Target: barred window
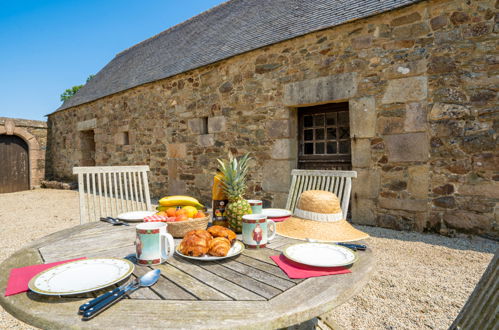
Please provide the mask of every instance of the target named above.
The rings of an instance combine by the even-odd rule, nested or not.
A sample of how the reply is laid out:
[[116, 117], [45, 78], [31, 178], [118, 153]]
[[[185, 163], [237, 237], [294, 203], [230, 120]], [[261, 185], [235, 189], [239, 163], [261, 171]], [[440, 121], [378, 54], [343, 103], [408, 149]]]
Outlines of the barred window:
[[306, 169], [326, 169], [351, 170], [351, 150], [348, 103], [336, 103], [300, 108], [298, 109], [299, 127], [299, 148], [298, 157], [299, 168]]

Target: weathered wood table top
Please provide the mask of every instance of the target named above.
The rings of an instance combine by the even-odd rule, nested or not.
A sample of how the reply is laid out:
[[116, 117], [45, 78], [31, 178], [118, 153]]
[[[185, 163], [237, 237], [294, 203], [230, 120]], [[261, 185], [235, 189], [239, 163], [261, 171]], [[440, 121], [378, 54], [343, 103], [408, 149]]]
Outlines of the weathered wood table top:
[[298, 241], [278, 236], [265, 249], [255, 250], [246, 249], [243, 254], [233, 258], [215, 262], [204, 262], [188, 260], [175, 255], [162, 265], [149, 267], [136, 265], [133, 277], [141, 276], [152, 268], [161, 269], [161, 278], [153, 287], [140, 289], [89, 321], [82, 321], [77, 312], [79, 305], [102, 292], [70, 297], [49, 297], [30, 292], [4, 297], [5, 288], [11, 268], [83, 257], [124, 257], [134, 252], [135, 227], [114, 226], [100, 222], [82, 225], [46, 236], [12, 255], [0, 265], [0, 304], [10, 313], [24, 322], [42, 328], [187, 328], [243, 328], [268, 329], [284, 327], [307, 321], [345, 302], [362, 288], [367, 282], [374, 265], [371, 251], [359, 252], [359, 260], [352, 266], [350, 274], [318, 277], [302, 280], [289, 279], [285, 274], [269, 257], [280, 253], [285, 247]]

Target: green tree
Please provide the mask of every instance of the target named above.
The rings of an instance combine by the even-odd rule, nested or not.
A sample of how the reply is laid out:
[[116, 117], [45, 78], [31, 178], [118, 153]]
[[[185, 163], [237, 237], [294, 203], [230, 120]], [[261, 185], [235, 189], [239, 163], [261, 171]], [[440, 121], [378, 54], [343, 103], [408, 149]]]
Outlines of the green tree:
[[[63, 102], [64, 102], [69, 99], [76, 94], [81, 87], [83, 87], [83, 85], [77, 85], [65, 90], [60, 96], [60, 100]], [[95, 75], [91, 74], [92, 75], [89, 75], [86, 81], [87, 84]]]

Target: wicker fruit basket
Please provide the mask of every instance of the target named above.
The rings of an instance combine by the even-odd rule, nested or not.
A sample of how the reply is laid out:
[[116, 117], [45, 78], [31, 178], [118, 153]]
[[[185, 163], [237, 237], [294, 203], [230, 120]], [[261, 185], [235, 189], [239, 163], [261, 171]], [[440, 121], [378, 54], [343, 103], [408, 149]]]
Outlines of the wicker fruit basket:
[[188, 231], [195, 230], [203, 230], [207, 228], [210, 219], [210, 215], [206, 216], [206, 217], [177, 222], [168, 222], [167, 230], [173, 237], [178, 238], [183, 238]]

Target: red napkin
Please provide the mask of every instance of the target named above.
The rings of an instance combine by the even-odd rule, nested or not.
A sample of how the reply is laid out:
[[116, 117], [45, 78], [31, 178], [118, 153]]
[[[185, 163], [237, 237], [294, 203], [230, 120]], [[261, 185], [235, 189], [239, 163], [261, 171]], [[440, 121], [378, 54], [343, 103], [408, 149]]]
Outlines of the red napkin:
[[275, 222], [282, 222], [290, 218], [290, 216], [285, 216], [283, 217], [279, 217], [271, 218], [267, 218]]
[[31, 279], [39, 273], [45, 270], [58, 265], [69, 262], [82, 259], [87, 259], [84, 257], [80, 258], [51, 263], [34, 265], [18, 268], [14, 268], [11, 270], [9, 278], [5, 292], [5, 296], [8, 296], [28, 291], [28, 284]]
[[322, 276], [329, 275], [343, 274], [352, 272], [346, 267], [316, 267], [300, 264], [290, 260], [281, 254], [282, 255], [270, 256], [270, 257], [288, 276], [290, 278], [295, 279], [299, 279]]

